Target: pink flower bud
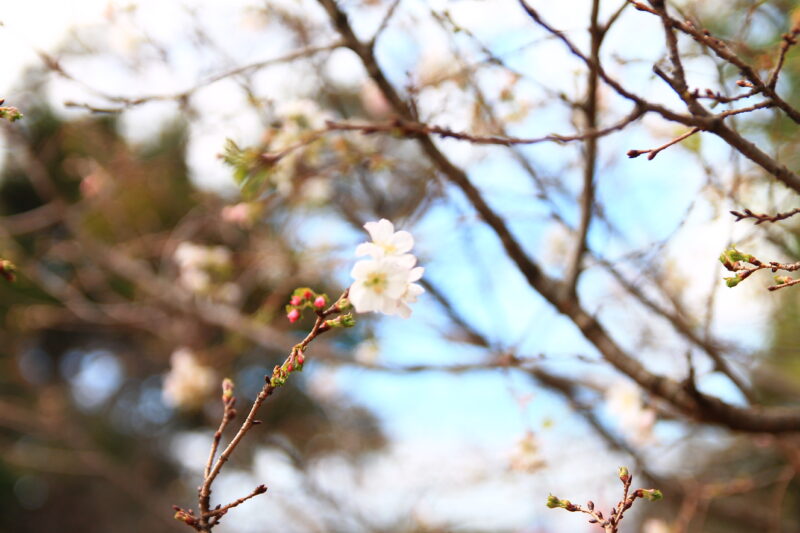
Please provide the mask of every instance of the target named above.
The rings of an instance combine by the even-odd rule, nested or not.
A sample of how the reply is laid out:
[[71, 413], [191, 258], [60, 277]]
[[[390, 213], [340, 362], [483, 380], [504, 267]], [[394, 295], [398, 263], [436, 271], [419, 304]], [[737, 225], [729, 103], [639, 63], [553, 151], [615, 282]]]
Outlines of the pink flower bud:
[[227, 401], [233, 397], [234, 387], [234, 382], [229, 378], [225, 378], [222, 383], [222, 388], [223, 392], [222, 397], [223, 401]]
[[326, 304], [325, 298], [322, 296], [318, 296], [314, 301], [313, 306], [319, 309], [322, 309]]
[[295, 306], [299, 306], [302, 302], [301, 298], [298, 296], [292, 296], [292, 298], [290, 300], [290, 305]]
[[288, 320], [292, 323], [296, 322], [300, 317], [300, 311], [296, 309], [292, 309], [287, 315]]
[[304, 364], [304, 355], [302, 351], [298, 351], [296, 357], [296, 359], [297, 363], [301, 365]]
[[294, 367], [293, 363], [291, 362], [289, 362], [286, 367], [286, 371], [290, 373], [293, 371]]

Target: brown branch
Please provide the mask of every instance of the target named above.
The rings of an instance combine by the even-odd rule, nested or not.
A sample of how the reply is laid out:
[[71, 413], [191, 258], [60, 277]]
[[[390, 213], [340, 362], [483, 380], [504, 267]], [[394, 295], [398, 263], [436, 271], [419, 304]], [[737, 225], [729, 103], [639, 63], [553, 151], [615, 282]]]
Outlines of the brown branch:
[[777, 63], [767, 82], [768, 87], [772, 89], [776, 87], [779, 75], [783, 67], [786, 55], [791, 47], [797, 43], [797, 37], [800, 32], [800, 23], [798, 23], [787, 33], [783, 35]]
[[331, 51], [342, 46], [342, 42], [334, 42], [326, 45], [307, 47], [282, 56], [252, 63], [213, 75], [184, 90], [173, 93], [169, 93], [146, 95], [133, 98], [106, 93], [88, 85], [66, 71], [57, 59], [42, 52], [40, 56], [47, 67], [66, 79], [81, 85], [95, 95], [109, 102], [117, 104], [121, 107], [100, 107], [85, 103], [70, 101], [63, 102], [65, 106], [80, 108], [99, 113], [119, 113], [132, 107], [156, 101], [182, 101], [187, 99], [199, 90], [222, 80], [250, 72], [312, 56], [319, 53]]
[[228, 424], [236, 415], [235, 405], [236, 399], [233, 395], [234, 384], [231, 380], [226, 378], [222, 384], [223, 393], [221, 398], [223, 405], [223, 412], [220, 424], [213, 437], [212, 444], [204, 472], [204, 477], [208, 479], [217, 450], [223, 433]]
[[651, 501], [659, 500], [663, 497], [660, 490], [652, 489], [637, 489], [631, 493], [630, 488], [633, 478], [626, 467], [619, 467], [619, 478], [623, 485], [623, 497], [611, 511], [606, 519], [601, 511], [596, 510], [593, 501], [587, 502], [586, 507], [574, 504], [568, 500], [561, 500], [551, 494], [547, 500], [547, 508], [563, 508], [570, 512], [580, 512], [590, 516], [589, 522], [603, 528], [606, 533], [617, 533], [625, 512], [634, 504], [637, 499], [645, 498]]
[[[627, 90], [605, 72], [601, 65], [596, 65], [598, 72], [602, 80], [621, 96], [639, 105], [647, 112], [654, 112], [668, 120], [713, 133], [721, 138], [747, 158], [763, 168], [777, 179], [800, 194], [800, 177], [723, 123], [722, 119], [713, 115], [705, 116], [689, 116], [674, 112], [663, 106], [648, 101]], [[532, 20], [565, 44], [571, 53], [583, 61], [590, 68], [594, 68], [591, 60], [584, 54], [562, 33], [550, 25], [524, 0], [519, 0], [520, 4]], [[777, 97], [772, 90], [771, 94], [766, 93], [775, 104], [782, 109], [788, 105]], [[629, 0], [638, 8], [658, 15], [658, 13], [643, 4]], [[684, 24], [670, 18], [671, 25]], [[799, 120], [800, 112], [795, 112]]]
[[394, 15], [399, 4], [400, 4], [401, 0], [394, 0], [384, 15], [377, 29], [372, 37], [369, 42], [369, 46], [374, 49], [377, 40], [386, 28]]
[[746, 209], [742, 212], [733, 210], [729, 212], [736, 217], [736, 222], [746, 219], [752, 218], [756, 220], [755, 225], [758, 225], [764, 222], [772, 222], [772, 223], [789, 218], [799, 213], [800, 213], [800, 208], [796, 208], [790, 211], [773, 215], [753, 213], [750, 209]]
[[719, 91], [713, 91], [710, 89], [705, 89], [705, 94], [700, 94], [699, 90], [695, 88], [694, 93], [695, 97], [699, 99], [709, 99], [719, 103], [732, 103], [740, 100], [749, 98], [757, 94], [759, 94], [758, 91], [752, 90], [736, 96], [730, 97], [722, 95]]
[[656, 69], [657, 74], [668, 82], [688, 108], [692, 115], [704, 117], [710, 113], [704, 108], [689, 90], [674, 29], [670, 25], [669, 18], [666, 11], [666, 2], [652, 2], [655, 10], [661, 19], [668, 51], [673, 70], [673, 76], [668, 76]]
[[682, 141], [700, 131], [699, 129], [695, 127], [664, 144], [656, 148], [643, 150], [629, 150], [626, 155], [630, 158], [635, 158], [646, 153], [650, 155], [646, 159], [650, 160], [654, 159], [661, 151]]
[[795, 285], [800, 283], [800, 279], [795, 279], [789, 278], [779, 284], [767, 287], [768, 291], [774, 291]]
[[[476, 210], [499, 238], [508, 256], [517, 266], [530, 285], [559, 311], [569, 318], [610, 364], [631, 378], [649, 393], [661, 398], [689, 416], [722, 425], [735, 430], [754, 432], [783, 432], [800, 431], [800, 410], [788, 407], [760, 407], [744, 408], [726, 403], [717, 398], [700, 393], [690, 393], [677, 381], [651, 373], [638, 361], [625, 352], [609, 335], [600, 323], [573, 298], [562, 298], [558, 282], [545, 275], [538, 264], [531, 259], [511, 233], [503, 219], [488, 205], [480, 192], [471, 182], [464, 171], [453, 164], [437, 147], [428, 135], [420, 135], [417, 139], [423, 150], [446, 179], [459, 188]], [[349, 48], [357, 54], [368, 73], [401, 118], [411, 120], [413, 116], [410, 108], [389, 81], [378, 64], [372, 50], [362, 44], [353, 31], [347, 17], [334, 0], [318, 0]], [[665, 116], [677, 116], [680, 122], [687, 118], [666, 109]], [[598, 64], [598, 75], [605, 80], [609, 79]], [[643, 102], [650, 110], [659, 107]], [[800, 177], [796, 177], [798, 189], [800, 189]], [[532, 11], [525, 2], [521, 0], [522, 5]], [[623, 89], [614, 89], [629, 94]]]
[[533, 21], [562, 42], [570, 52], [590, 68], [596, 68], [599, 77], [619, 95], [641, 107], [646, 111], [656, 113], [668, 120], [680, 123], [689, 126], [696, 126], [698, 121], [696, 117], [689, 116], [677, 113], [659, 104], [653, 103], [625, 89], [623, 85], [608, 74], [599, 62], [596, 66], [585, 54], [560, 31], [551, 26], [541, 17], [539, 13], [524, 0], [519, 0], [520, 5], [526, 13]]
[[740, 390], [750, 403], [756, 403], [756, 398], [752, 388], [748, 386], [744, 380], [735, 373], [726, 360], [720, 347], [720, 343], [700, 336], [680, 312], [676, 312], [665, 308], [647, 296], [639, 286], [626, 278], [615, 264], [602, 258], [594, 258], [612, 275], [623, 288], [644, 306], [669, 322], [676, 331], [705, 352], [714, 363], [714, 369], [720, 372], [730, 379], [733, 384]]
[[[587, 247], [588, 234], [593, 215], [593, 209], [595, 198], [595, 179], [598, 151], [597, 137], [589, 137], [583, 145], [583, 190], [579, 198], [580, 214], [575, 245], [568, 260], [562, 289], [565, 297], [574, 297], [578, 280], [582, 270], [582, 263]], [[581, 107], [586, 124], [587, 129], [591, 131], [596, 128], [598, 107], [598, 89], [599, 77], [598, 66], [600, 62], [600, 50], [605, 33], [598, 24], [599, 8], [600, 0], [593, 0], [590, 18], [590, 64], [588, 72], [586, 100]]]
[[790, 465], [786, 465], [779, 479], [777, 480], [771, 506], [774, 514], [771, 521], [769, 533], [781, 533], [782, 529], [782, 515], [784, 499], [792, 482], [798, 473], [796, 469]]
[[49, 202], [24, 212], [6, 216], [0, 218], [0, 226], [4, 232], [13, 235], [32, 233], [56, 224], [62, 220], [64, 213], [64, 204], [60, 202]]
[[[161, 504], [159, 487], [153, 486], [139, 470], [120, 463], [119, 458], [110, 456], [81, 425], [75, 423], [75, 414], [67, 410], [70, 403], [63, 388], [54, 387], [48, 392], [56, 395], [47, 410], [33, 409], [29, 405], [23, 406], [7, 401], [0, 401], [0, 425], [7, 426], [26, 435], [34, 435], [60, 443], [59, 447], [46, 455], [47, 459], [40, 457], [25, 467], [46, 471], [53, 466], [60, 469], [62, 474], [95, 476], [99, 479], [103, 479], [130, 502], [135, 502], [142, 511], [141, 518], [146, 517], [153, 520], [149, 527], [142, 524], [145, 529], [161, 531], [178, 531], [180, 526], [159, 510]], [[63, 455], [63, 464], [47, 464], [54, 453]], [[41, 391], [31, 387], [28, 393], [35, 394]], [[4, 461], [8, 455], [10, 462], [14, 457], [3, 453]]]
[[216, 525], [225, 514], [231, 509], [241, 504], [254, 497], [267, 492], [267, 487], [263, 484], [258, 486], [249, 494], [234, 501], [227, 505], [216, 508], [208, 513], [208, 517], [213, 517], [213, 523], [210, 525]]
[[[794, 272], [800, 270], [800, 262], [792, 263], [782, 263], [774, 261], [762, 261], [750, 254], [741, 253], [734, 248], [730, 248], [722, 253], [719, 260], [727, 270], [736, 274], [732, 277], [724, 278], [728, 287], [734, 287], [758, 271], [767, 269], [775, 273], [779, 271]], [[774, 291], [795, 285], [800, 283], [800, 279], [794, 279], [789, 276], [781, 276], [777, 275], [774, 277], [776, 284], [768, 287], [768, 291]]]
[[274, 368], [272, 375], [265, 376], [265, 383], [254, 401], [246, 418], [235, 435], [221, 453], [211, 468], [207, 468], [207, 472], [198, 491], [198, 503], [200, 512], [199, 521], [196, 528], [199, 531], [210, 531], [216, 522], [209, 519], [214, 516], [210, 509], [210, 502], [211, 488], [215, 479], [245, 436], [253, 426], [261, 423], [255, 418], [264, 401], [283, 385], [288, 377], [293, 371], [302, 369], [304, 352], [308, 345], [321, 334], [331, 329], [328, 319], [331, 315], [336, 315], [342, 312], [338, 302], [347, 298], [348, 290], [346, 290], [335, 303], [325, 310], [317, 312], [317, 317], [311, 330], [304, 339], [293, 347], [289, 355], [282, 365]]
[[510, 146], [515, 145], [528, 145], [548, 142], [565, 143], [575, 141], [584, 141], [601, 137], [620, 130], [640, 118], [645, 113], [641, 109], [635, 108], [631, 113], [616, 123], [608, 127], [600, 129], [589, 128], [586, 132], [572, 135], [552, 134], [545, 136], [533, 138], [525, 138], [510, 136], [481, 136], [453, 130], [443, 127], [398, 118], [384, 123], [377, 123], [359, 124], [350, 122], [326, 121], [327, 131], [358, 131], [365, 134], [386, 133], [412, 138], [424, 135], [434, 135], [445, 138], [451, 138], [477, 144]]
[[602, 32], [605, 34], [608, 31], [624, 12], [628, 5], [627, 0], [623, 0], [622, 4], [620, 6], [609, 18], [602, 28]]
[[700, 30], [688, 21], [682, 21], [668, 16], [665, 12], [661, 12], [635, 0], [630, 0], [636, 9], [654, 14], [662, 18], [665, 24], [688, 35], [700, 44], [709, 48], [721, 59], [736, 67], [753, 87], [763, 94], [796, 123], [800, 123], [800, 112], [789, 104], [778, 95], [775, 90], [768, 82], [764, 82], [754, 69], [743, 60], [720, 39], [713, 36], [706, 30]]
[[747, 107], [727, 110], [716, 115], [716, 117], [724, 119], [728, 117], [744, 113], [748, 113], [760, 109], [765, 109], [774, 107], [776, 105], [770, 101], [762, 101], [764, 102], [757, 103]]

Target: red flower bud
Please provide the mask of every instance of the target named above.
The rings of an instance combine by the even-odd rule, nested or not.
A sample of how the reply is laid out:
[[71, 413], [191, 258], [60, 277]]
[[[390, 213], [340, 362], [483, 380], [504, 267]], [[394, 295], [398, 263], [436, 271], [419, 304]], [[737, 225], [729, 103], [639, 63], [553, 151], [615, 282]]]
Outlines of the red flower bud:
[[303, 295], [304, 299], [309, 300], [313, 298], [313, 292], [310, 290], [306, 290]]
[[302, 351], [298, 351], [296, 357], [297, 362], [301, 365], [304, 364], [304, 355]]
[[300, 311], [296, 309], [292, 309], [287, 315], [288, 320], [292, 323], [296, 322], [300, 317]]

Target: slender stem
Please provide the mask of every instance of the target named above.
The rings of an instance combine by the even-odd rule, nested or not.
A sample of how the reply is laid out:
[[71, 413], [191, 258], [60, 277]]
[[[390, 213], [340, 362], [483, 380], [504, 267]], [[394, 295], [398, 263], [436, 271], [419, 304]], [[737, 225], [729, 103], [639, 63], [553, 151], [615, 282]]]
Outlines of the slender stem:
[[[383, 123], [366, 123], [362, 124], [351, 122], [326, 121], [326, 131], [359, 131], [365, 134], [371, 134], [379, 132], [397, 134], [412, 138], [422, 135], [433, 135], [465, 141], [474, 144], [499, 145], [505, 146], [538, 144], [545, 142], [566, 143], [574, 141], [585, 141], [602, 137], [620, 130], [637, 120], [644, 114], [643, 108], [635, 107], [632, 111], [616, 123], [604, 128], [590, 127], [581, 133], [568, 135], [562, 134], [554, 134], [538, 137], [528, 138], [500, 135], [475, 135], [465, 132], [453, 130], [445, 127], [408, 120], [398, 119]], [[281, 156], [294, 147], [281, 151]]]
[[[598, 138], [589, 136], [584, 143], [583, 158], [583, 191], [580, 198], [580, 204], [581, 214], [575, 246], [566, 271], [563, 287], [567, 297], [575, 296], [577, 281], [582, 269], [582, 263], [587, 247], [587, 240], [592, 218], [595, 193], [595, 180], [598, 146]], [[593, 0], [589, 30], [591, 41], [590, 61], [588, 71], [588, 85], [586, 99], [582, 107], [587, 129], [591, 131], [595, 129], [597, 124], [597, 113], [599, 72], [597, 67], [600, 63], [599, 55], [603, 37], [605, 33], [598, 24], [599, 0]]]
[[[256, 418], [259, 409], [264, 402], [280, 385], [274, 381], [274, 374], [265, 376], [265, 383], [254, 401], [246, 418], [235, 435], [218, 457], [214, 463], [213, 458], [219, 443], [215, 433], [216, 444], [212, 444], [212, 451], [203, 481], [198, 491], [198, 500], [200, 515], [198, 527], [200, 531], [210, 531], [216, 521], [210, 519], [215, 515], [210, 510], [211, 486], [223, 467], [249, 430], [259, 422]], [[330, 329], [326, 323], [327, 317], [341, 312], [337, 302], [346, 297], [349, 292], [348, 288], [340, 297], [335, 304], [323, 311], [318, 311], [314, 325], [306, 337], [298, 344], [293, 347], [284, 364], [292, 362], [299, 352], [303, 351], [317, 336]], [[227, 421], [220, 424], [220, 437]], [[224, 419], [228, 417], [224, 415]], [[213, 462], [213, 466], [209, 465]]]

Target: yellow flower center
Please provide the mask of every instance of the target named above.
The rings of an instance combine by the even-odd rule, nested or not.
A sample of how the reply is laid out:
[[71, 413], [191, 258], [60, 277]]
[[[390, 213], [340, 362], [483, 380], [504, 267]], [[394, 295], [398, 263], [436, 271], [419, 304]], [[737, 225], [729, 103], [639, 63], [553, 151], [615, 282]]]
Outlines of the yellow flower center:
[[364, 281], [364, 285], [372, 290], [380, 295], [385, 289], [387, 284], [387, 278], [385, 273], [381, 272], [374, 272]]

